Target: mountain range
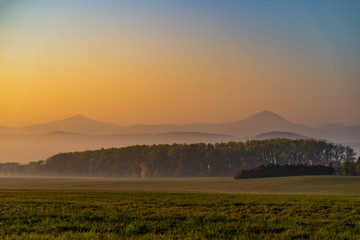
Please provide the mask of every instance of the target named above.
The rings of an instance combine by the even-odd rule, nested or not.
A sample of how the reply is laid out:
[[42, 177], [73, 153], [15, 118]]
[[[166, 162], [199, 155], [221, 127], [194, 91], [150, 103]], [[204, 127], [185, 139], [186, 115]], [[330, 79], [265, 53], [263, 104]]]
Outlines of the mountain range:
[[327, 124], [316, 128], [294, 123], [270, 111], [263, 111], [240, 121], [214, 124], [204, 123], [178, 125], [172, 124], [146, 125], [134, 125], [125, 127], [90, 119], [81, 115], [77, 115], [63, 120], [17, 128], [13, 128], [0, 126], [0, 162], [16, 161], [21, 162], [26, 162], [44, 159], [59, 152], [74, 151], [79, 151], [104, 147], [119, 147], [137, 144], [182, 143], [190, 143], [201, 142], [210, 143], [256, 139], [277, 138], [281, 137], [294, 139], [299, 138], [306, 138], [325, 139], [329, 141], [352, 146], [356, 152], [360, 152], [360, 126], [345, 126], [341, 124]]

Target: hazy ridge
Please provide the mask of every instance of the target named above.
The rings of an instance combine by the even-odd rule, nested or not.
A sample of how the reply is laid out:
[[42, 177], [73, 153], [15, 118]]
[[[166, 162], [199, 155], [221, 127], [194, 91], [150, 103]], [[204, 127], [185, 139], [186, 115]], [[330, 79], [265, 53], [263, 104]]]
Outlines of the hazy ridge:
[[270, 111], [264, 111], [239, 121], [233, 122], [212, 124], [204, 123], [177, 125], [173, 124], [145, 125], [134, 125], [125, 127], [113, 124], [92, 120], [81, 115], [77, 115], [63, 120], [17, 128], [13, 128], [0, 126], [0, 162], [7, 162], [11, 161], [22, 162], [34, 161], [47, 158], [54, 154], [61, 152], [90, 150], [99, 148], [118, 147], [140, 144], [185, 143], [193, 143], [200, 142], [209, 143], [272, 138], [288, 138], [292, 139], [303, 138], [325, 139], [332, 142], [343, 143], [354, 148], [355, 152], [360, 153], [360, 126], [345, 126], [341, 124], [326, 124], [316, 128], [294, 123]]

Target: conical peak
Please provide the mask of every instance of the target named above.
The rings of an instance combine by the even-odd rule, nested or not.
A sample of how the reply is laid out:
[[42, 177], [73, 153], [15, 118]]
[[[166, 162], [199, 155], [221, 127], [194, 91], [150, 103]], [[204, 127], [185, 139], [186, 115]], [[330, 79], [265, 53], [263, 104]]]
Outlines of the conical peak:
[[267, 111], [263, 111], [253, 115], [254, 116], [252, 116], [247, 119], [260, 119], [264, 120], [271, 119], [278, 119], [287, 120], [285, 119], [279, 115], [273, 112], [269, 111], [265, 110]]
[[71, 117], [70, 117], [66, 120], [90, 120], [90, 119], [80, 114], [76, 114], [78, 115], [75, 115]]

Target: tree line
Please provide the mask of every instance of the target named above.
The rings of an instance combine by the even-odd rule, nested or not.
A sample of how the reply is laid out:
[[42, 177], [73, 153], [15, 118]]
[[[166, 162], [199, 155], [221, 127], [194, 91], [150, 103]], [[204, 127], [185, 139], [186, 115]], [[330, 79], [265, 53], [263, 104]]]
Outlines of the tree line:
[[309, 165], [321, 165], [337, 167], [341, 167], [344, 162], [354, 162], [355, 154], [352, 148], [320, 140], [304, 139], [295, 140], [285, 139], [270, 139], [268, 140], [255, 140], [244, 142], [234, 142], [210, 144], [201, 143], [193, 144], [169, 144], [147, 145], [138, 145], [119, 148], [113, 148], [79, 152], [59, 153], [47, 159], [33, 162], [23, 165], [16, 163], [6, 163], [0, 164], [0, 175], [29, 175], [58, 176], [105, 177], [180, 177], [233, 176], [238, 170], [251, 169], [263, 164], [294, 165], [298, 164]]
[[341, 166], [339, 166], [336, 168], [335, 169], [337, 173], [337, 174], [342, 175], [356, 176], [360, 176], [360, 156], [355, 163], [355, 161], [344, 161]]
[[253, 169], [245, 170], [241, 170], [235, 173], [234, 178], [235, 179], [257, 178], [274, 177], [291, 176], [314, 175], [332, 175], [335, 173], [335, 169], [331, 166], [317, 165], [306, 165], [302, 164], [298, 165], [287, 165], [271, 164], [266, 165], [261, 165]]

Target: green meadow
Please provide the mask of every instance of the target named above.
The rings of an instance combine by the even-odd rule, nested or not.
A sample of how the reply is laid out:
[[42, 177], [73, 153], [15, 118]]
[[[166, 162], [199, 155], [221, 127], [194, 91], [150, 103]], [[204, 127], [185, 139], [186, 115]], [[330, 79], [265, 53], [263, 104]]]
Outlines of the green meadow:
[[360, 235], [360, 178], [339, 176], [307, 176], [305, 177], [294, 177], [236, 180], [227, 178], [139, 179], [85, 179], [63, 178], [0, 178], [0, 239], [358, 239]]

